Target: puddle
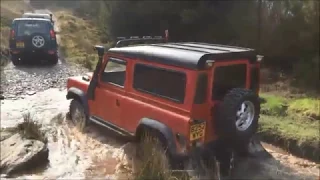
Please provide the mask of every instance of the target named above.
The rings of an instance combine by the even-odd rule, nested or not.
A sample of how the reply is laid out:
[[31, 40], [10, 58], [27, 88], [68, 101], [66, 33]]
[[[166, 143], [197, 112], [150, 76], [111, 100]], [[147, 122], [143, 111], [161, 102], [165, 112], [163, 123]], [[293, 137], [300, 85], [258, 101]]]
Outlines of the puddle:
[[261, 144], [262, 144], [264, 148], [268, 149], [269, 151], [273, 151], [277, 153], [280, 153], [286, 155], [290, 155], [288, 152], [282, 149], [267, 143], [262, 142]]

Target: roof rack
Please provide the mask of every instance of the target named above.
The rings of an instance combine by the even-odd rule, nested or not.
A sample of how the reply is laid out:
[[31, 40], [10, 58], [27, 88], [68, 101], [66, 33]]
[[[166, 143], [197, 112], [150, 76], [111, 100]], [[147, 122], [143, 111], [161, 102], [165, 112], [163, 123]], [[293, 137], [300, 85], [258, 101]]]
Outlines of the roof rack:
[[165, 43], [166, 41], [166, 39], [161, 36], [153, 36], [155, 37], [149, 36], [141, 36], [143, 37], [135, 36], [130, 36], [129, 38], [121, 37], [117, 37], [118, 41], [115, 46], [116, 47], [122, 47], [135, 45], [140, 44], [150, 44]]

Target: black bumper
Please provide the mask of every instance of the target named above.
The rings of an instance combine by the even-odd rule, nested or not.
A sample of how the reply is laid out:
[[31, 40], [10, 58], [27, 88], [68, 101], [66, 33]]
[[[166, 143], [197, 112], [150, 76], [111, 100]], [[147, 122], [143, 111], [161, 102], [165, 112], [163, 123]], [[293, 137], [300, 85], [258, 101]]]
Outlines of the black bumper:
[[22, 59], [20, 60], [25, 60], [29, 61], [34, 60], [49, 60], [53, 59], [58, 58], [57, 51], [58, 50], [27, 50], [15, 49], [11, 49], [10, 52], [12, 57]]

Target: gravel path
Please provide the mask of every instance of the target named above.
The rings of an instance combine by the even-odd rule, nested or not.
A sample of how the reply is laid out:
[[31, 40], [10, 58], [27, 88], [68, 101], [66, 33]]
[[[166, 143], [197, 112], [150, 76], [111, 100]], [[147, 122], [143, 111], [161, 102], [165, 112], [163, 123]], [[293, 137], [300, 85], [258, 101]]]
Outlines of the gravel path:
[[80, 75], [88, 71], [82, 67], [72, 66], [65, 63], [58, 62], [60, 63], [52, 67], [40, 66], [36, 66], [14, 67], [11, 63], [4, 68], [1, 77], [1, 83], [3, 94], [5, 99], [18, 99], [23, 98], [28, 95], [32, 95], [39, 92], [52, 88], [66, 88], [66, 81], [68, 77], [76, 75]]

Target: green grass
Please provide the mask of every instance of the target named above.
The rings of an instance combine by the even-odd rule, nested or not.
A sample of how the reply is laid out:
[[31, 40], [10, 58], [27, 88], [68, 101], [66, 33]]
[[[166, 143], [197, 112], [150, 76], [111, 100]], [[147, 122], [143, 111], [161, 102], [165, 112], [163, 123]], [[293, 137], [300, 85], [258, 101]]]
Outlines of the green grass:
[[285, 98], [281, 95], [262, 93], [261, 97], [265, 98], [266, 102], [261, 105], [261, 115], [259, 125], [259, 133], [262, 137], [263, 140], [272, 144], [277, 145], [298, 156], [310, 159], [311, 160], [319, 161], [319, 157], [315, 155], [320, 153], [319, 147], [320, 137], [320, 129], [319, 131], [320, 122], [319, 99], [306, 97]]
[[288, 113], [291, 114], [298, 114], [304, 116], [310, 117], [314, 119], [320, 119], [320, 99], [318, 98], [300, 98], [302, 99], [297, 99], [290, 102], [288, 108]]
[[284, 98], [283, 97], [270, 94], [261, 94], [260, 96], [266, 100], [266, 103], [262, 104], [261, 107], [261, 111], [263, 114], [272, 115], [283, 115], [287, 112], [286, 111], [287, 100]]
[[318, 98], [310, 98], [306, 97], [300, 98], [285, 98], [281, 96], [272, 94], [262, 93], [260, 96], [264, 98], [267, 102], [261, 105], [261, 113], [265, 115], [282, 116], [286, 115], [293, 116], [299, 116], [311, 118], [315, 120], [320, 120], [320, 99]]
[[284, 137], [285, 139], [289, 139], [296, 140], [298, 144], [300, 144], [306, 142], [311, 143], [315, 145], [316, 144], [320, 141], [319, 130], [319, 121], [311, 121], [307, 119], [299, 117], [287, 116], [283, 117], [279, 116], [266, 116], [262, 115], [260, 119], [260, 132], [265, 133], [271, 134], [275, 134], [278, 136]]

